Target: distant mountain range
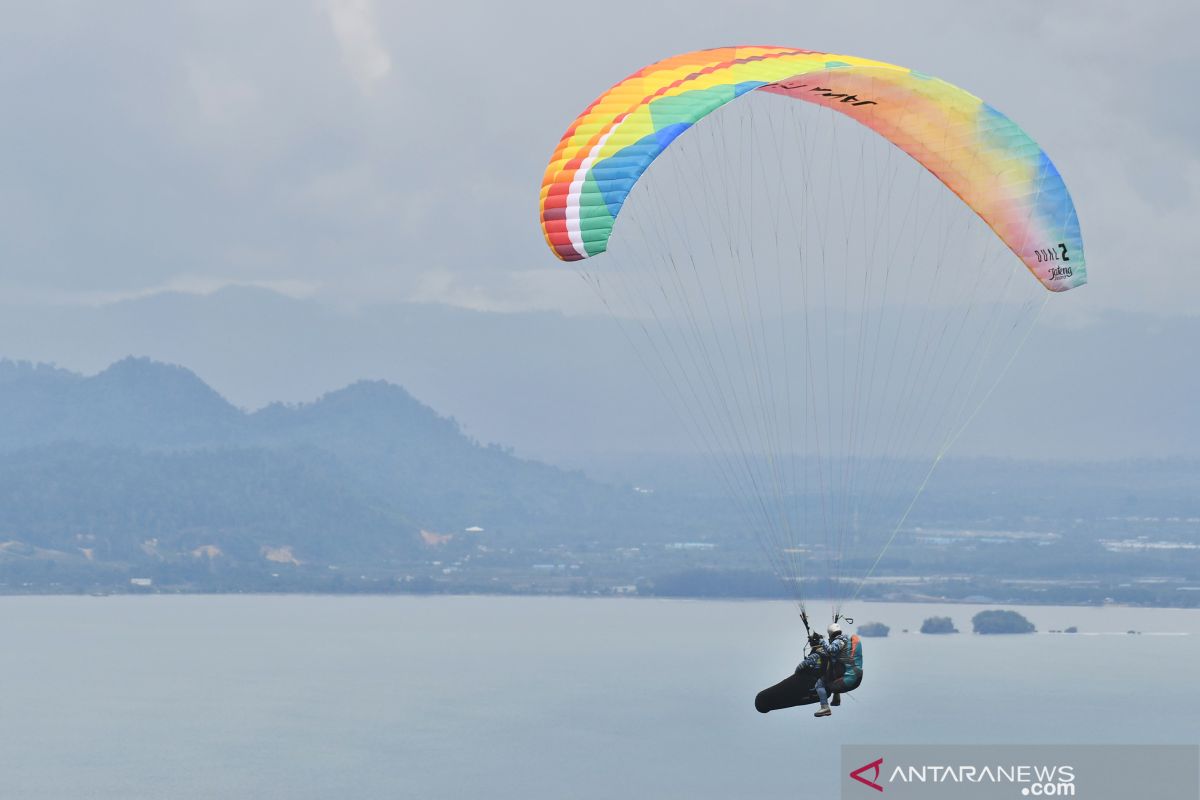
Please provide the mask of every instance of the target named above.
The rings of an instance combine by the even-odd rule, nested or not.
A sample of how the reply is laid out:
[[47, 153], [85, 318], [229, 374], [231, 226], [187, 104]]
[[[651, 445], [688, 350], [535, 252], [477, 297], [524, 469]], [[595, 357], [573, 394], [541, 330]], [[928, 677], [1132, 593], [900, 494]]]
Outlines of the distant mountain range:
[[272, 404], [252, 413], [235, 408], [186, 368], [129, 357], [90, 377], [43, 365], [0, 361], [0, 557], [32, 547], [66, 558], [102, 562], [190, 562], [198, 555], [220, 555], [225, 564], [261, 564], [271, 560], [344, 564], [379, 563], [416, 557], [434, 536], [448, 540], [470, 526], [486, 527], [491, 544], [521, 546], [569, 529], [574, 536], [643, 537], [630, 506], [638, 500], [632, 492], [597, 483], [578, 473], [519, 458], [502, 447], [481, 445], [399, 387], [379, 381], [361, 381], [303, 405]]
[[[504, 442], [520, 453], [561, 465], [589, 469], [638, 465], [646, 453], [679, 453], [689, 445], [671, 410], [612, 319], [542, 312], [494, 313], [430, 304], [386, 304], [347, 310], [262, 289], [230, 287], [209, 295], [166, 293], [95, 307], [0, 305], [0, 355], [58, 364], [91, 374], [132, 352], [187, 366], [238, 407], [257, 408], [276, 400], [309, 401], [366, 376], [402, 385], [441, 412], [456, 417], [465, 431], [481, 441]], [[1048, 306], [1040, 325], [989, 402], [956, 445], [952, 455], [1064, 460], [1181, 457], [1200, 458], [1200, 421], [1193, 399], [1200, 394], [1200, 375], [1194, 350], [1200, 339], [1200, 316], [1167, 317], [1088, 310], [1086, 290], [1068, 295], [1070, 320]]]
[[[743, 518], [698, 457], [683, 455], [609, 463], [604, 481], [519, 456], [503, 446], [480, 443], [400, 387], [383, 381], [360, 381], [303, 404], [272, 403], [255, 411], [239, 410], [188, 369], [143, 358], [124, 358], [91, 377], [48, 365], [0, 360], [0, 591], [113, 591], [145, 576], [169, 590], [210, 591], [421, 590], [590, 592], [591, 580], [687, 594], [695, 581], [735, 593], [777, 590]], [[970, 459], [942, 465], [922, 497], [885, 566], [904, 572], [921, 559], [947, 571], [982, 568], [969, 562], [942, 563], [913, 541], [946, 539], [938, 530], [1040, 531], [1060, 538], [1065, 546], [1017, 565], [1023, 574], [1068, 574], [1115, 557], [1096, 542], [1105, 537], [1120, 541], [1189, 542], [1200, 519], [1200, 461], [1150, 460], [1103, 464]], [[1173, 555], [1153, 569], [1187, 569]]]

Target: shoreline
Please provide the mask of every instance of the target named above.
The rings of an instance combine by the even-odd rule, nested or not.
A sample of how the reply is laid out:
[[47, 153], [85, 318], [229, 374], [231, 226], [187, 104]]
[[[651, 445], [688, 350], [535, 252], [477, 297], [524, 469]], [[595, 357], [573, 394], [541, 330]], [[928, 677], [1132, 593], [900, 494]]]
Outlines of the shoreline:
[[[0, 592], [0, 600], [11, 598], [120, 598], [209, 597], [218, 598], [241, 597], [280, 598], [401, 598], [424, 599], [436, 598], [457, 599], [485, 598], [522, 600], [531, 599], [553, 599], [585, 602], [596, 601], [733, 604], [762, 603], [798, 606], [798, 601], [790, 598], [742, 596], [679, 596], [551, 593], [521, 592], [406, 592], [354, 591], [332, 592], [310, 591], [149, 591], [80, 592]], [[1056, 602], [1039, 603], [1026, 600], [967, 600], [915, 597], [898, 599], [865, 598], [853, 601], [839, 601], [844, 606], [939, 606], [981, 608], [1009, 607], [1038, 609], [1049, 608], [1100, 610], [1105, 609], [1182, 611], [1200, 612], [1200, 608], [1194, 606], [1129, 604], [1116, 602], [1099, 604]], [[822, 607], [831, 602], [831, 598], [814, 597], [805, 600], [806, 607]]]

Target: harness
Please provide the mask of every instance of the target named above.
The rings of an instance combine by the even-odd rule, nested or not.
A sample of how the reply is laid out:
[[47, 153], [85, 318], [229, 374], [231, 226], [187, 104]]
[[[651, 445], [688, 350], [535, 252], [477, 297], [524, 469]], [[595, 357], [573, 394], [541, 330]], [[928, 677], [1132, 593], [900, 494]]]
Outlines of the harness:
[[849, 637], [847, 645], [842, 647], [837, 655], [837, 659], [842, 668], [842, 678], [848, 684], [854, 683], [861, 679], [863, 668], [863, 659], [861, 638], [856, 634]]

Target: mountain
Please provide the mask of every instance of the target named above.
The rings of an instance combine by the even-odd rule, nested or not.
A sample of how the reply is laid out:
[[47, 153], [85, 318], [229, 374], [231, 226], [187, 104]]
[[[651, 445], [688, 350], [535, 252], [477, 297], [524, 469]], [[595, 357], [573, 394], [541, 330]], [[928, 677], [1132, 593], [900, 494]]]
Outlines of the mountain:
[[[515, 456], [511, 451], [495, 445], [483, 446], [463, 434], [455, 420], [441, 417], [399, 387], [382, 381], [360, 381], [309, 404], [292, 405], [274, 404], [246, 417], [245, 441], [270, 446], [305, 444], [338, 456], [363, 485], [376, 492], [401, 498], [408, 513], [446, 527], [467, 527], [483, 519], [539, 529], [571, 522], [582, 512], [603, 509], [621, 495], [578, 474]], [[609, 513], [600, 513], [600, 520], [612, 519]]]
[[374, 502], [330, 457], [316, 452], [233, 449], [155, 452], [72, 444], [39, 447], [0, 457], [0, 538], [26, 546], [103, 561], [140, 562], [191, 560], [203, 552], [228, 562], [262, 563], [264, 552], [280, 550], [297, 559], [339, 562], [412, 556], [418, 548], [415, 526], [399, 513]]
[[0, 553], [9, 558], [29, 548], [70, 559], [126, 563], [191, 563], [201, 555], [224, 563], [269, 567], [277, 561], [330, 565], [399, 563], [424, 557], [428, 542], [453, 539], [445, 533], [486, 525], [491, 545], [528, 546], [559, 530], [601, 534], [618, 525], [630, 532], [630, 493], [469, 439], [453, 419], [442, 417], [396, 385], [363, 380], [306, 404], [272, 404], [253, 413], [235, 408], [187, 369], [142, 358], [126, 358], [91, 377], [29, 363], [0, 362]]
[[97, 375], [86, 378], [63, 370], [11, 362], [0, 362], [0, 450], [53, 442], [67, 441], [159, 447], [228, 441], [238, 427], [242, 414], [188, 370], [128, 357]]
[[[503, 446], [482, 444], [399, 386], [379, 380], [358, 381], [304, 404], [272, 403], [256, 411], [239, 410], [188, 369], [143, 358], [126, 358], [91, 376], [31, 363], [0, 362], [0, 591], [127, 591], [148, 585], [167, 591], [476, 591], [629, 592], [773, 596], [780, 591], [738, 505], [694, 455], [609, 463], [611, 484], [517, 455]], [[991, 593], [1003, 593], [1013, 578], [1037, 580], [1011, 597], [1046, 598], [1044, 580], [1060, 581], [1054, 599], [1095, 603], [1106, 597], [1169, 605], [1197, 599], [1187, 582], [1196, 572], [1195, 526], [1200, 520], [1200, 461], [1179, 459], [1092, 463], [968, 459], [942, 464], [883, 559], [876, 577], [900, 576], [895, 587], [874, 586], [879, 596], [904, 589], [905, 575], [949, 576], [936, 591], [954, 593], [958, 575], [985, 576]], [[813, 547], [805, 571], [828, 569], [817, 528], [799, 535]], [[844, 565], [865, 570], [874, 553], [853, 555], [854, 537]], [[865, 514], [854, 523], [877, 531], [895, 523]], [[796, 495], [796, 511], [808, 505], [818, 519], [819, 495]]]
[[[91, 373], [132, 352], [188, 366], [236, 406], [255, 409], [276, 400], [305, 403], [366, 376], [402, 385], [444, 414], [454, 415], [465, 431], [482, 441], [502, 441], [526, 456], [590, 470], [619, 455], [678, 454], [690, 446], [671, 410], [618, 326], [610, 318], [541, 312], [497, 313], [432, 304], [395, 303], [346, 309], [307, 298], [294, 299], [260, 288], [232, 287], [207, 295], [164, 293], [93, 307], [16, 305], [0, 306], [0, 354], [55, 363]], [[1069, 293], [1067, 314], [1058, 313], [1061, 303], [1049, 303], [1039, 326], [996, 391], [954, 449], [954, 455], [1065, 460], [1178, 457], [1200, 457], [1200, 431], [1191, 400], [1200, 390], [1200, 371], [1191, 368], [1194, 343], [1200, 340], [1200, 317], [1107, 312], [1089, 308], [1087, 293]]]

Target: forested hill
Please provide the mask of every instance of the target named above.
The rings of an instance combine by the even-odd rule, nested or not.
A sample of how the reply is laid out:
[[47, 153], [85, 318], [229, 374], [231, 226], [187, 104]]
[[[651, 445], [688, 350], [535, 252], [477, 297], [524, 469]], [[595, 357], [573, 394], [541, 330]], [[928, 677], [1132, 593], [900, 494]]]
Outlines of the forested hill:
[[0, 449], [5, 450], [61, 442], [157, 447], [203, 446], [234, 441], [245, 429], [250, 417], [237, 410], [187, 369], [129, 357], [90, 378], [49, 366], [0, 361]]
[[42, 365], [0, 361], [0, 567], [11, 568], [23, 558], [116, 567], [177, 563], [181, 568], [265, 568], [292, 561], [327, 566], [404, 561], [426, 552], [429, 538], [475, 526], [487, 528], [492, 545], [527, 546], [549, 535], [601, 536], [617, 524], [637, 538], [634, 493], [593, 482], [582, 475], [520, 458], [502, 447], [481, 445], [462, 434], [456, 421], [442, 417], [396, 385], [362, 381], [303, 405], [273, 405], [250, 414], [231, 405], [187, 369], [132, 357], [89, 377]]
[[[0, 361], [0, 592], [225, 591], [479, 591], [621, 593], [766, 596], [780, 591], [737, 504], [689, 457], [661, 462], [641, 456], [608, 473], [610, 484], [518, 456], [504, 447], [482, 444], [395, 384], [363, 381], [300, 405], [271, 405], [251, 413], [233, 406], [188, 369], [132, 357], [90, 377], [46, 366]], [[1198, 602], [1195, 530], [1200, 523], [1200, 463], [1168, 461], [1077, 464], [972, 460], [942, 465], [876, 570], [875, 597], [996, 597], [1037, 601], [1099, 602], [1106, 598], [1166, 606]], [[874, 552], [846, 558], [847, 569], [867, 569]], [[815, 546], [806, 570], [819, 570], [826, 559]], [[817, 509], [820, 495], [795, 498]]]

